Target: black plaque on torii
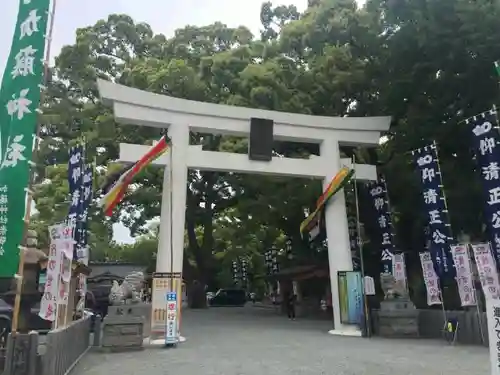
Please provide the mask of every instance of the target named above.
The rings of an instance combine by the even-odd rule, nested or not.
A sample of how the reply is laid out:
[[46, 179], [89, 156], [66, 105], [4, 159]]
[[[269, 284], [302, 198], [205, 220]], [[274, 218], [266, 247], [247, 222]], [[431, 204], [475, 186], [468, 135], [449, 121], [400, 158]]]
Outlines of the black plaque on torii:
[[273, 131], [274, 121], [270, 119], [254, 118], [250, 118], [250, 134], [248, 155], [250, 160], [262, 161], [266, 161], [268, 162], [272, 160], [273, 144]]

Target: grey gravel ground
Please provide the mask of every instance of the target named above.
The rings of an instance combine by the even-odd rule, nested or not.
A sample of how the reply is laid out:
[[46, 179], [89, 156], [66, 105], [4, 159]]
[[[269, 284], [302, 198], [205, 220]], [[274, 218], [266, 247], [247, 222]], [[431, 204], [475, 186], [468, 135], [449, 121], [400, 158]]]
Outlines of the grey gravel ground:
[[423, 340], [368, 339], [332, 336], [327, 334], [330, 322], [304, 320], [290, 321], [276, 314], [271, 310], [247, 307], [243, 308], [214, 308], [204, 311], [187, 311], [183, 318], [183, 334], [188, 340], [174, 349], [149, 348], [141, 352], [113, 354], [90, 353], [74, 370], [73, 375], [136, 375], [140, 374], [155, 375], [173, 374], [178, 375], [291, 375], [295, 374], [312, 375], [328, 374], [337, 375], [435, 375], [439, 374], [468, 375], [489, 374], [488, 349], [479, 347], [449, 346], [442, 342]]

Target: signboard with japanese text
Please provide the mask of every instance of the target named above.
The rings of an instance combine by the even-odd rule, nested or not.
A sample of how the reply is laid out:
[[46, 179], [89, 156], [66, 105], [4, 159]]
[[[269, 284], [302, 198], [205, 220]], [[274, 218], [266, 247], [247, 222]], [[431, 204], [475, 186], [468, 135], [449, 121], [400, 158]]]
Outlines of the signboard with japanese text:
[[68, 301], [69, 289], [71, 278], [71, 272], [72, 258], [74, 254], [73, 248], [75, 242], [73, 238], [74, 228], [66, 223], [62, 223], [49, 227], [51, 243], [55, 245], [57, 253], [59, 254], [60, 258], [59, 262], [60, 266], [58, 285], [57, 303], [60, 305], [66, 305]]
[[364, 279], [364, 290], [366, 295], [370, 295], [371, 296], [376, 295], [376, 291], [374, 278], [370, 276], [365, 276]]
[[60, 297], [59, 299], [61, 284], [61, 275], [63, 254], [60, 247], [57, 246], [57, 242], [64, 238], [64, 230], [62, 225], [54, 225], [49, 228], [50, 241], [44, 293], [41, 301], [39, 315], [42, 319], [50, 321], [55, 321], [57, 314], [57, 307], [60, 302]]
[[12, 277], [17, 272], [19, 263], [19, 250], [24, 234], [27, 194], [32, 156], [40, 98], [40, 88], [44, 75], [44, 66], [43, 66], [47, 24], [50, 0], [39, 0], [37, 1], [19, 1], [18, 15], [11, 46], [9, 58], [7, 59], [0, 92], [0, 209], [0, 277]]
[[393, 268], [392, 272], [395, 282], [402, 286], [404, 290], [408, 291], [407, 280], [405, 260], [404, 254], [400, 253], [401, 254], [394, 254], [393, 261]]
[[500, 147], [499, 149], [500, 139], [499, 129], [496, 111], [491, 111], [485, 112], [466, 120], [470, 128], [472, 141], [475, 151], [476, 161], [481, 178], [484, 194], [484, 212], [487, 231], [490, 238], [493, 255], [496, 260], [497, 266], [500, 265]]
[[428, 248], [436, 274], [440, 278], [455, 278], [455, 270], [450, 250], [450, 245], [453, 241], [446, 203], [443, 190], [442, 176], [440, 170], [437, 152], [437, 146], [433, 144], [416, 150], [412, 151], [415, 166], [421, 182], [423, 203], [424, 211], [427, 217], [428, 231], [426, 231]]
[[456, 280], [461, 301], [462, 306], [474, 306], [477, 304], [476, 297], [476, 293], [474, 285], [472, 272], [468, 250], [468, 246], [465, 244], [451, 245], [451, 251], [455, 266], [456, 272]]
[[491, 248], [489, 243], [484, 243], [480, 244], [471, 244], [480, 280], [486, 300], [491, 299], [496, 299], [500, 298], [500, 288], [498, 274], [495, 261], [492, 254]]
[[177, 319], [177, 292], [168, 292], [166, 295], [166, 304], [167, 308], [166, 313], [167, 311], [165, 334], [165, 342], [167, 345], [172, 344], [176, 344], [178, 341], [178, 335], [177, 331], [178, 326]]
[[[152, 291], [152, 305], [151, 328], [151, 332], [152, 336], [166, 336], [167, 316], [168, 318], [166, 298], [168, 293], [175, 292], [178, 299], [182, 297], [182, 279], [180, 273], [159, 273], [157, 272], [153, 274]], [[177, 325], [176, 329], [179, 333], [180, 308], [183, 301], [177, 299], [176, 304], [177, 313], [176, 318]]]
[[500, 375], [500, 300], [496, 299], [487, 299], [486, 302], [486, 310], [487, 320], [489, 348], [490, 360], [490, 375]]
[[438, 305], [442, 304], [441, 297], [441, 292], [439, 280], [435, 270], [431, 255], [429, 252], [419, 253], [423, 274], [424, 282], [426, 286], [427, 294], [427, 303], [429, 306], [434, 305]]

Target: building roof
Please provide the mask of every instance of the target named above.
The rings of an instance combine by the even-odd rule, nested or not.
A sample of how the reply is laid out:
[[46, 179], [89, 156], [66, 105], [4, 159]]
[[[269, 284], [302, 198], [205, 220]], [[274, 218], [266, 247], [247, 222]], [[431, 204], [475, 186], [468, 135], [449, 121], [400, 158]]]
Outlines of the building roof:
[[131, 273], [140, 271], [145, 273], [146, 267], [138, 265], [132, 263], [118, 262], [91, 262], [89, 266], [91, 270], [91, 274], [92, 276], [88, 279], [96, 279], [104, 277], [117, 278], [122, 279]]

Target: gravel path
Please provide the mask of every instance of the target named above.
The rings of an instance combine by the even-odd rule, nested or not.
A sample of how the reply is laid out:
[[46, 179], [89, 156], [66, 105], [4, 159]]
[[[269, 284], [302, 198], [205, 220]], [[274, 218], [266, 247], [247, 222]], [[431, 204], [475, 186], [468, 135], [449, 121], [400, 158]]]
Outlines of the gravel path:
[[183, 318], [183, 334], [188, 340], [174, 349], [149, 348], [141, 352], [112, 354], [93, 353], [86, 356], [74, 371], [72, 375], [135, 375], [139, 374], [156, 375], [292, 375], [296, 374], [309, 375], [329, 374], [334, 375], [464, 375], [489, 373], [488, 349], [480, 347], [450, 346], [438, 341], [419, 340], [369, 339], [331, 336], [326, 333], [330, 327], [329, 322], [304, 320], [290, 321], [275, 314], [272, 310], [247, 307], [243, 308], [214, 308], [203, 311], [187, 311]]

